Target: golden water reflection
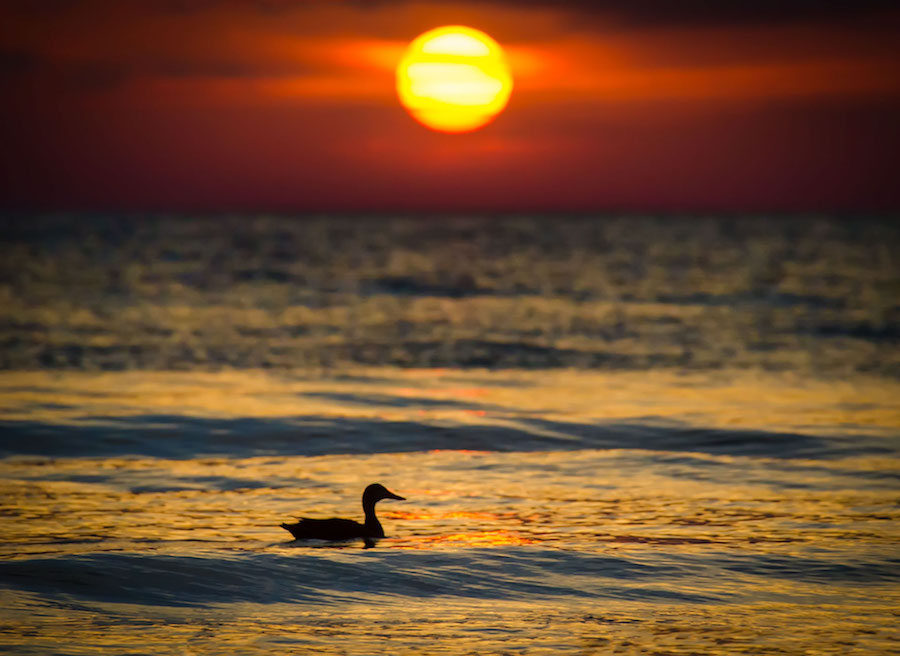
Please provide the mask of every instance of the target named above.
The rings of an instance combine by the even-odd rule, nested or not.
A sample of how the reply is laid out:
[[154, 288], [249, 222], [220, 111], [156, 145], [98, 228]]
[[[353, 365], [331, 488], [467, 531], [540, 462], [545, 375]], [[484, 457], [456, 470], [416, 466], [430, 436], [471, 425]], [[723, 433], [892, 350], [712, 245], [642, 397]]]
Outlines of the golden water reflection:
[[0, 421], [68, 422], [143, 415], [205, 417], [278, 418], [299, 416], [365, 418], [434, 422], [451, 421], [463, 426], [511, 421], [533, 417], [550, 420], [610, 422], [644, 419], [684, 421], [707, 428], [740, 428], [774, 430], [799, 430], [821, 434], [867, 433], [894, 436], [900, 428], [900, 381], [860, 375], [840, 380], [822, 380], [751, 371], [737, 371], [694, 375], [684, 372], [599, 372], [568, 370], [495, 372], [369, 368], [339, 378], [312, 378], [253, 371], [193, 372], [65, 372], [21, 371], [0, 373]]
[[[104, 547], [109, 541], [138, 548], [181, 549], [181, 541], [251, 550], [289, 539], [277, 524], [297, 516], [362, 518], [358, 495], [366, 483], [376, 480], [386, 482], [408, 501], [381, 503], [378, 512], [389, 536], [402, 539], [406, 547], [422, 548], [474, 545], [541, 544], [593, 550], [714, 544], [792, 554], [805, 548], [889, 550], [899, 537], [896, 486], [879, 478], [857, 481], [856, 488], [824, 489], [818, 482], [838, 480], [843, 467], [857, 472], [891, 474], [894, 463], [867, 459], [865, 470], [852, 460], [823, 463], [807, 463], [814, 471], [805, 472], [801, 461], [779, 475], [767, 459], [713, 459], [722, 474], [711, 478], [704, 460], [693, 468], [699, 478], [688, 476], [690, 467], [682, 465], [674, 478], [671, 464], [633, 456], [625, 451], [584, 451], [474, 455], [455, 452], [337, 456], [177, 460], [146, 458], [63, 459], [17, 458], [0, 461], [0, 511], [4, 518], [5, 545], [0, 547], [0, 557], [13, 558], [36, 549], [87, 550]], [[762, 479], [753, 484], [752, 471], [758, 466]], [[428, 472], [430, 487], [421, 486], [422, 472]], [[780, 480], [789, 485], [785, 490], [772, 488]], [[743, 478], [739, 486], [732, 482], [738, 470]]]
[[[241, 652], [379, 653], [388, 639], [392, 653], [760, 653], [799, 653], [815, 644], [824, 653], [879, 653], [896, 644], [895, 616], [900, 590], [895, 566], [899, 533], [896, 385], [862, 378], [852, 385], [749, 375], [729, 381], [566, 372], [498, 374], [431, 371], [371, 372], [351, 380], [315, 380], [231, 372], [216, 374], [12, 374], [0, 377], [2, 419], [35, 422], [90, 447], [109, 441], [111, 453], [15, 455], [0, 459], [0, 566], [12, 568], [0, 591], [0, 649], [54, 654], [65, 643], [73, 653], [169, 653], [184, 648]], [[360, 491], [377, 480], [408, 500], [382, 502], [377, 509], [388, 537], [369, 550], [359, 543], [317, 548], [295, 543], [278, 525], [297, 516], [361, 518]], [[289, 439], [321, 433], [329, 440], [348, 440], [352, 437], [374, 446], [371, 453], [306, 454]], [[272, 428], [225, 420], [270, 419], [287, 437], [272, 438]], [[708, 427], [744, 442], [702, 442]], [[136, 440], [133, 454], [114, 451], [123, 435]], [[101, 569], [110, 554], [125, 558], [115, 573]], [[143, 601], [154, 586], [163, 586], [163, 600]], [[401, 442], [391, 441], [400, 424], [412, 426]], [[610, 435], [606, 448], [594, 448], [591, 439]], [[50, 589], [33, 582], [46, 569]], [[211, 596], [180, 599], [197, 588]], [[245, 445], [272, 447], [258, 454]], [[108, 595], [90, 595], [102, 583]], [[389, 451], [393, 444], [420, 449]]]

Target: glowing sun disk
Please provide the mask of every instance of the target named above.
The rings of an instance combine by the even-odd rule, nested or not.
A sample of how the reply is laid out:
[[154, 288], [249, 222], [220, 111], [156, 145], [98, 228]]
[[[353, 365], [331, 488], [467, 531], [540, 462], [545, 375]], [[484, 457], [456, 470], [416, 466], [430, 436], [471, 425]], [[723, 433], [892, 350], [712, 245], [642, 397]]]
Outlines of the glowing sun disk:
[[447, 26], [431, 30], [419, 36], [411, 43], [397, 68], [397, 92], [401, 103], [416, 120], [432, 129], [445, 132], [466, 132], [482, 127], [494, 119], [507, 105], [512, 88], [512, 79], [501, 48], [497, 42], [483, 32], [463, 26]]

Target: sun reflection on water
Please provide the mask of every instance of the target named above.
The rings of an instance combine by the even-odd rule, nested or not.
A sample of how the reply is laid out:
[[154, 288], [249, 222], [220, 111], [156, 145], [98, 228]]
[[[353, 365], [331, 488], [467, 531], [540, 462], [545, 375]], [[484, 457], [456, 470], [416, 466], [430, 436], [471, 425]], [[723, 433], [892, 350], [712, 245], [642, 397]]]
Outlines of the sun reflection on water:
[[399, 548], [416, 550], [449, 544], [460, 547], [493, 547], [519, 545], [528, 545], [537, 544], [538, 541], [515, 533], [499, 530], [463, 533], [453, 533], [442, 535], [413, 538], [407, 538], [395, 541], [394, 545]]

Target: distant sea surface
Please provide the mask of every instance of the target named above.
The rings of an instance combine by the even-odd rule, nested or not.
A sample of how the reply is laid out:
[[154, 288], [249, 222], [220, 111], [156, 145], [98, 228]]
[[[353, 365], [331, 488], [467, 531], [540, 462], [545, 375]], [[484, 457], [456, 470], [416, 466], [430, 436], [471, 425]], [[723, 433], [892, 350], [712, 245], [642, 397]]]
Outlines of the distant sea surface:
[[[0, 239], [0, 651], [21, 654], [627, 654], [900, 654], [900, 221], [862, 217], [368, 217], [5, 215]], [[301, 516], [361, 518], [361, 490], [376, 480], [407, 499], [377, 506], [387, 537], [374, 546], [295, 542], [278, 524]]]

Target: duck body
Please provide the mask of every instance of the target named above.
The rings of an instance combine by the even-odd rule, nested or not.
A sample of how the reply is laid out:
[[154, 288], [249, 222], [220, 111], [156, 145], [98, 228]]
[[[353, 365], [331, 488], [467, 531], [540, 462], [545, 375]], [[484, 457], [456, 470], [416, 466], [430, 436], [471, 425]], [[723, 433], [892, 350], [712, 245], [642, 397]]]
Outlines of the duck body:
[[389, 491], [383, 486], [377, 483], [368, 486], [363, 493], [362, 502], [365, 518], [364, 523], [342, 518], [318, 519], [302, 518], [297, 523], [291, 524], [284, 523], [280, 526], [290, 532], [295, 539], [300, 540], [313, 539], [317, 540], [340, 541], [351, 540], [361, 538], [367, 540], [384, 537], [384, 531], [375, 513], [375, 504], [382, 499], [390, 499], [405, 500], [404, 498]]
[[383, 537], [383, 529], [377, 534], [373, 534], [364, 525], [352, 520], [339, 518], [321, 519], [302, 518], [299, 522], [292, 524], [282, 524], [281, 526], [292, 534], [295, 539], [349, 540], [357, 538], [374, 537]]

